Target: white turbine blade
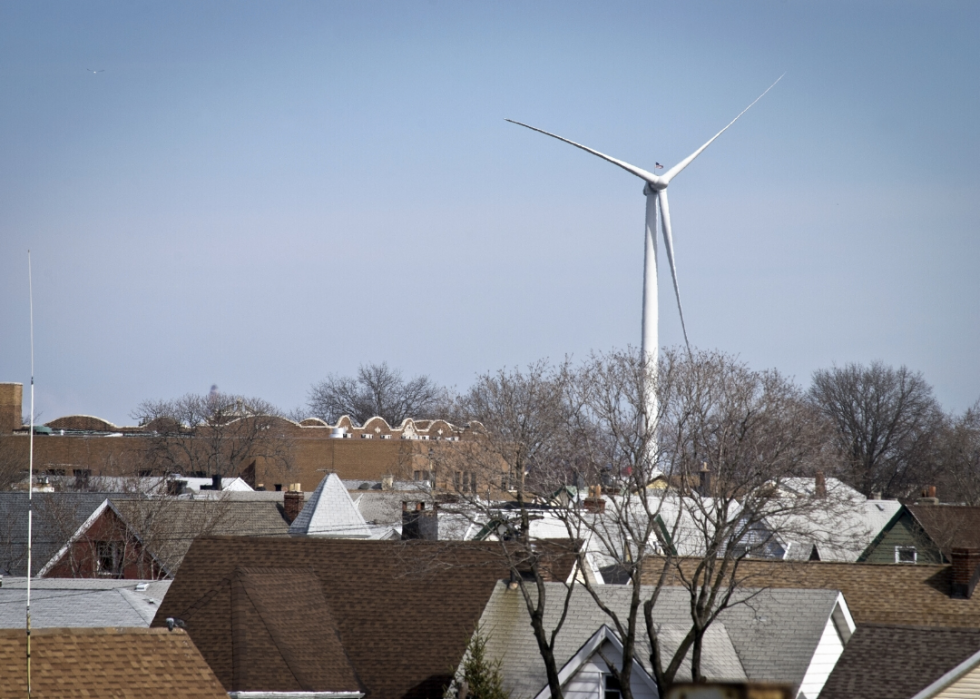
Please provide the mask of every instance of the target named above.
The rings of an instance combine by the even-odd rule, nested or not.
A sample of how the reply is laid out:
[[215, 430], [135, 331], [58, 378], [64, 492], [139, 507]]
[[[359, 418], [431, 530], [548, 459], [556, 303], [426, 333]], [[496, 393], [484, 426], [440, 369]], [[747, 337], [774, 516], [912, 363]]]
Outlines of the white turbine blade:
[[575, 142], [557, 135], [529, 125], [509, 119], [504, 119], [510, 123], [516, 124], [551, 137], [576, 147], [614, 164], [636, 176], [652, 184], [660, 184], [664, 181], [662, 177], [654, 174]]
[[673, 251], [672, 237], [668, 202], [666, 190], [661, 190], [657, 194], [660, 205], [661, 213], [661, 221], [662, 233], [676, 297], [685, 343], [690, 352], [690, 346], [683, 314]]
[[665, 174], [661, 176], [661, 179], [668, 183], [678, 174], [683, 170], [711, 144], [715, 140], [729, 128], [745, 113], [753, 106], [779, 82], [785, 74], [784, 73], [770, 86], [727, 125], [707, 142], [686, 158], [668, 170]]

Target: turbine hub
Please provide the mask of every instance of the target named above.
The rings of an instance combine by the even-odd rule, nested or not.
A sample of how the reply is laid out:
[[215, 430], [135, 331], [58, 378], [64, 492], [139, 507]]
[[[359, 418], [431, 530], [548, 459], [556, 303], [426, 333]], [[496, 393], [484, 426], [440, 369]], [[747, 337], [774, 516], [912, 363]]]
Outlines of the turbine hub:
[[649, 196], [655, 193], [663, 190], [667, 188], [667, 183], [658, 183], [646, 182], [643, 192], [644, 196]]

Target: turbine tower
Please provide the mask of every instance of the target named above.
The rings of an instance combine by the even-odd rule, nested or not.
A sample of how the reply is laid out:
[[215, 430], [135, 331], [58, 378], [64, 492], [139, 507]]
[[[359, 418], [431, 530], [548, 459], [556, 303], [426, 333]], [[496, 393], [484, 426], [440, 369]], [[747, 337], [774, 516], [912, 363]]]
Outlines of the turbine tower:
[[[643, 191], [646, 198], [646, 213], [641, 352], [653, 371], [648, 371], [645, 379], [644, 398], [648, 424], [655, 422], [658, 409], [655, 388], [655, 375], [658, 350], [658, 294], [657, 253], [656, 238], [658, 218], [672, 278], [685, 344], [690, 347], [680, 298], [673, 247], [667, 192], [669, 183], [689, 165], [713, 142], [774, 87], [783, 76], [776, 81], [728, 124], [697, 150], [660, 176], [560, 136], [523, 123], [508, 119], [506, 121], [552, 137], [583, 150], [616, 165], [646, 182]], [[655, 449], [654, 444], [648, 452], [651, 458]]]

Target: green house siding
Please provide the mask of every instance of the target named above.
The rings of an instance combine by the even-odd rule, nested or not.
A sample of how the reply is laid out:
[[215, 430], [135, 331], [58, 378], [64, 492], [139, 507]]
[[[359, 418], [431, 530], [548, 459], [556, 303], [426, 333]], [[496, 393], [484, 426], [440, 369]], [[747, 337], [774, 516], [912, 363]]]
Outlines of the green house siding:
[[909, 511], [903, 507], [859, 558], [859, 562], [878, 563], [896, 563], [896, 547], [915, 547], [916, 553], [916, 563], [933, 564], [945, 562], [939, 550], [917, 524]]

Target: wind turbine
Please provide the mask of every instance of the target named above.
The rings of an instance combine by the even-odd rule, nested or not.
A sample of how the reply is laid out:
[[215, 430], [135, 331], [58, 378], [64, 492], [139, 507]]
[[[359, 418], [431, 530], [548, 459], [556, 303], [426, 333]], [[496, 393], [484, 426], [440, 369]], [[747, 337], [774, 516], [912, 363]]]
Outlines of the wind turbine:
[[674, 255], [667, 192], [667, 188], [671, 181], [690, 164], [713, 142], [764, 96], [782, 79], [781, 75], [776, 81], [728, 124], [697, 150], [660, 176], [560, 136], [523, 123], [508, 119], [506, 121], [530, 129], [572, 145], [618, 166], [645, 181], [643, 192], [646, 197], [646, 215], [641, 352], [653, 371], [647, 371], [644, 390], [647, 422], [651, 426], [656, 421], [657, 407], [655, 388], [655, 371], [658, 352], [658, 309], [656, 232], [658, 216], [673, 283], [685, 344], [690, 348], [679, 292]]

